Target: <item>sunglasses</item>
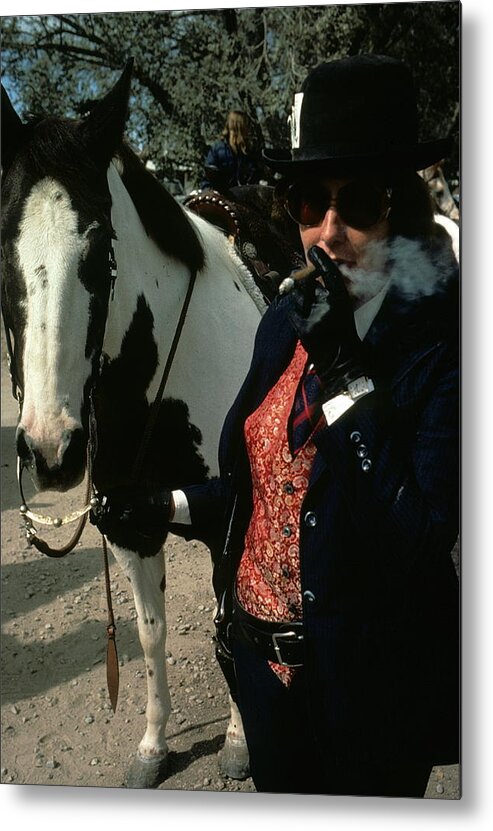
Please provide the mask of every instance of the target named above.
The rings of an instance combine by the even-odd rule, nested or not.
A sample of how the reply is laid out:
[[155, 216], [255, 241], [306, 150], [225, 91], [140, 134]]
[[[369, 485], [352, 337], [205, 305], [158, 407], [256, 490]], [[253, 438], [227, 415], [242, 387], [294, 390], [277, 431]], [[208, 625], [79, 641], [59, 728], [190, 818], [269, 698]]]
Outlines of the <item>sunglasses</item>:
[[375, 183], [362, 181], [353, 181], [341, 187], [334, 198], [329, 190], [321, 184], [296, 182], [289, 187], [286, 195], [285, 208], [290, 217], [297, 223], [304, 226], [315, 226], [321, 223], [330, 207], [335, 207], [340, 218], [344, 224], [358, 230], [367, 229], [388, 217], [390, 211], [391, 189]]

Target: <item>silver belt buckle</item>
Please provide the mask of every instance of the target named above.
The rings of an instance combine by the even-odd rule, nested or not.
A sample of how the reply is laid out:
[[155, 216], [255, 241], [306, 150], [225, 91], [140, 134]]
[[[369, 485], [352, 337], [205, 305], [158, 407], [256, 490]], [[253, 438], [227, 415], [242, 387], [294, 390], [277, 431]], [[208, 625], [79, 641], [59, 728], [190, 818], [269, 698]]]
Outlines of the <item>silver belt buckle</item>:
[[284, 638], [296, 638], [296, 642], [303, 640], [303, 635], [297, 635], [296, 632], [292, 630], [284, 633], [272, 634], [272, 639], [274, 647], [275, 652], [278, 659], [278, 663], [282, 666], [291, 667], [295, 667], [302, 666], [302, 663], [296, 664], [289, 664], [284, 662], [282, 658], [279, 645], [277, 641]]

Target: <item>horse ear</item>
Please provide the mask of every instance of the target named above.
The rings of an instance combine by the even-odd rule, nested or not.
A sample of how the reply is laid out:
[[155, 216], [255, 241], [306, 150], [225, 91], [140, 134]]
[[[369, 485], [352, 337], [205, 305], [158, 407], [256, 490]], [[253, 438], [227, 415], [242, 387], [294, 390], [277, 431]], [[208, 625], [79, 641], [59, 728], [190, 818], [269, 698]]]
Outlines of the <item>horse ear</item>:
[[1, 87], [1, 143], [2, 165], [3, 170], [7, 167], [16, 151], [18, 150], [23, 138], [25, 131], [25, 127], [15, 110], [3, 85]]
[[133, 62], [133, 58], [128, 61], [120, 78], [111, 90], [96, 105], [80, 126], [81, 137], [93, 157], [106, 165], [110, 162], [123, 138], [128, 109]]

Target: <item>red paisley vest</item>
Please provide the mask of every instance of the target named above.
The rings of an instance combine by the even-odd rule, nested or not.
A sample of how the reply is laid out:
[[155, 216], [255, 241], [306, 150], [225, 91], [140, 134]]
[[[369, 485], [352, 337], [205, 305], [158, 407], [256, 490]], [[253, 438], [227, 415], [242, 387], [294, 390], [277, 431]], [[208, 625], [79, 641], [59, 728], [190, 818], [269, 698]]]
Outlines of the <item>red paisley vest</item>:
[[[245, 437], [252, 474], [253, 492], [253, 512], [246, 536], [244, 549], [237, 575], [236, 591], [239, 602], [250, 614], [268, 621], [293, 621], [302, 619], [299, 552], [299, 518], [316, 449], [311, 436], [294, 458], [289, 448], [287, 427], [297, 388], [307, 363], [307, 354], [299, 342], [291, 363], [256, 411], [245, 422]], [[292, 668], [272, 664], [272, 668], [285, 684], [289, 684], [294, 672]]]

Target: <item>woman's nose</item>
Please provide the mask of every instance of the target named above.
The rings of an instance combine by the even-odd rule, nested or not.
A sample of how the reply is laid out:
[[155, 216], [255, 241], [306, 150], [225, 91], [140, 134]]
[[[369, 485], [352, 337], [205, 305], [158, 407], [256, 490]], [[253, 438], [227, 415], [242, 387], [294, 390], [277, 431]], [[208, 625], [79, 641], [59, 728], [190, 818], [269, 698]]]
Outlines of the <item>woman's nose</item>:
[[346, 227], [339, 215], [336, 206], [330, 205], [326, 212], [320, 228], [320, 239], [330, 246], [334, 242], [344, 241], [346, 234]]

